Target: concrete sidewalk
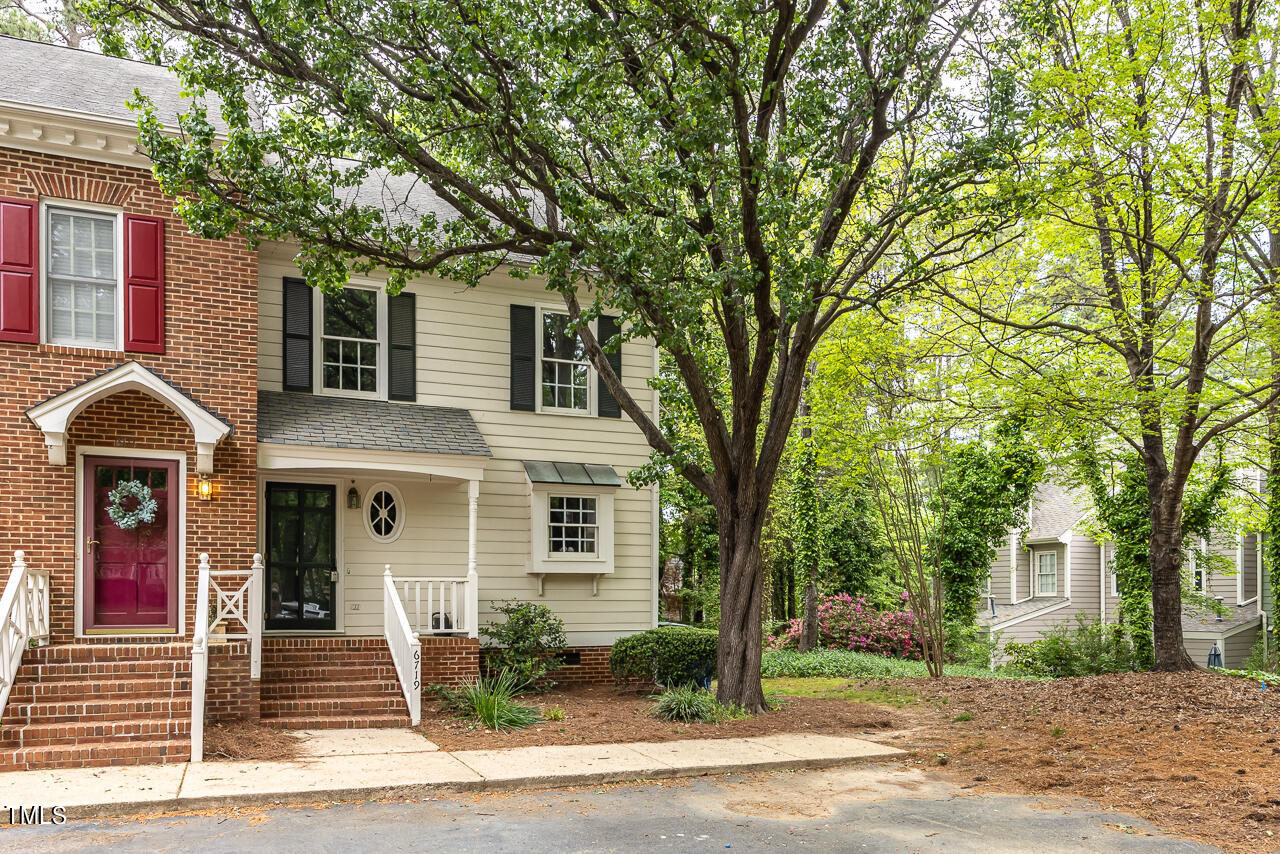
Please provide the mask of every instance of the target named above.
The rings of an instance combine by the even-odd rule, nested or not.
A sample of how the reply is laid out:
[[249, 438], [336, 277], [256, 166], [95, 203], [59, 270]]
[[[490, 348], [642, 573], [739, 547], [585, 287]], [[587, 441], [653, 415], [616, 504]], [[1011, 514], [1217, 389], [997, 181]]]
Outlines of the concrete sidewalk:
[[481, 791], [532, 787], [544, 788], [747, 771], [819, 768], [904, 755], [901, 750], [860, 739], [806, 734], [646, 743], [535, 747], [446, 752], [410, 730], [324, 730], [303, 732], [300, 758], [281, 762], [214, 762], [0, 773], [0, 806], [65, 806], [67, 816], [77, 818], [176, 811], [236, 805], [354, 800], [396, 796], [410, 797], [432, 791]]

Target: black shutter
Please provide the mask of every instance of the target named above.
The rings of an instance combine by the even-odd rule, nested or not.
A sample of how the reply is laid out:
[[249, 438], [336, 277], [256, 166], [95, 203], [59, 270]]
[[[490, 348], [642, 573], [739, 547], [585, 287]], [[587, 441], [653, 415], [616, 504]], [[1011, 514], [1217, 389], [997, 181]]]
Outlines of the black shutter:
[[283, 281], [284, 305], [283, 332], [283, 388], [288, 391], [312, 392], [313, 388], [312, 371], [312, 289], [301, 279], [286, 277]]
[[407, 401], [416, 401], [415, 296], [411, 293], [403, 292], [388, 299], [389, 356], [388, 395], [390, 400]]
[[[620, 406], [607, 388], [602, 378], [598, 376], [598, 413], [600, 417], [620, 418], [622, 414]], [[610, 339], [619, 334], [621, 330], [618, 318], [609, 316], [601, 315], [597, 323], [597, 338], [602, 347], [607, 347]], [[622, 376], [622, 361], [620, 347], [617, 351], [606, 351], [606, 359], [620, 380]]]
[[510, 305], [510, 408], [514, 410], [535, 411], [536, 377], [536, 312], [534, 306]]

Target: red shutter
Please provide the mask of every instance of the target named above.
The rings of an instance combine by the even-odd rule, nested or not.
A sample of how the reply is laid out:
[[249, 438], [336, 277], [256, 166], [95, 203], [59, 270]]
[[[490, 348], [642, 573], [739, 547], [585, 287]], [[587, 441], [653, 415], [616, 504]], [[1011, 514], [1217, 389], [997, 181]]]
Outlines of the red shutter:
[[38, 315], [39, 299], [37, 268], [37, 245], [36, 202], [23, 200], [0, 198], [0, 341], [39, 343]]
[[124, 260], [125, 276], [124, 319], [125, 351], [163, 354], [164, 350], [165, 303], [164, 292], [164, 235], [163, 220], [156, 218], [125, 214], [124, 219]]

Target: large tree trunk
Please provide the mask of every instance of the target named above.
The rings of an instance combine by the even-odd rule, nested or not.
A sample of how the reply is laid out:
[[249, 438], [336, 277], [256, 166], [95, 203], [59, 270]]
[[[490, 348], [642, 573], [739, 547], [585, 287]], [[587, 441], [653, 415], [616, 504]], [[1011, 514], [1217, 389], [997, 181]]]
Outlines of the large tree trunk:
[[808, 652], [817, 647], [819, 639], [819, 631], [817, 609], [817, 586], [812, 580], [805, 585], [804, 594], [804, 609], [801, 633], [798, 642], [798, 650], [803, 653]]
[[721, 612], [717, 664], [717, 699], [723, 703], [738, 703], [750, 713], [758, 713], [766, 709], [761, 682], [763, 575], [763, 564], [760, 544], [762, 525], [760, 514], [743, 512], [741, 506], [720, 514], [720, 576]]
[[1182, 556], [1181, 502], [1160, 491], [1151, 498], [1151, 532], [1149, 544], [1149, 563], [1151, 572], [1154, 631], [1154, 669], [1162, 671], [1196, 670], [1196, 665], [1185, 650], [1181, 621], [1182, 615], [1181, 584]]

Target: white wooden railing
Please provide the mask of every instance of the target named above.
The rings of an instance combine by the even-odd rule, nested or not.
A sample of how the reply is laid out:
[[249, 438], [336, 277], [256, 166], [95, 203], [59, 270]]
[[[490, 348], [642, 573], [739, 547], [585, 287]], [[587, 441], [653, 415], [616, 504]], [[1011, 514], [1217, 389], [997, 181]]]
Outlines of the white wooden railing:
[[384, 573], [384, 633], [408, 707], [411, 725], [419, 725], [421, 718], [421, 661], [422, 651], [419, 633], [413, 630], [396, 589], [390, 566], [386, 565]]
[[394, 576], [394, 581], [411, 626], [422, 635], [464, 635], [477, 638], [477, 586], [474, 578], [461, 577]]
[[261, 674], [263, 595], [263, 581], [264, 569], [261, 554], [254, 554], [252, 566], [247, 570], [211, 570], [208, 553], [200, 553], [198, 569], [198, 588], [192, 650], [192, 681], [191, 762], [203, 761], [204, 704], [208, 669], [208, 640], [210, 632], [221, 625], [226, 640], [248, 640], [250, 644], [250, 679], [259, 679]]
[[14, 551], [12, 567], [8, 580], [0, 597], [0, 717], [1, 721], [24, 652], [33, 641], [47, 641], [50, 633], [50, 578], [48, 572], [32, 570], [26, 564], [24, 551]]

